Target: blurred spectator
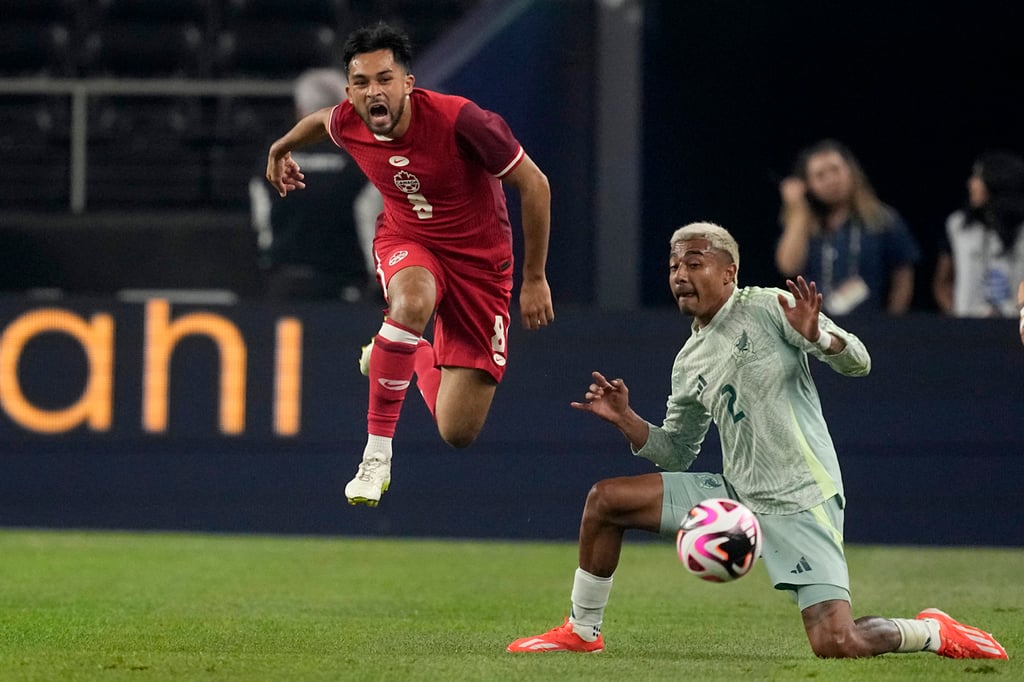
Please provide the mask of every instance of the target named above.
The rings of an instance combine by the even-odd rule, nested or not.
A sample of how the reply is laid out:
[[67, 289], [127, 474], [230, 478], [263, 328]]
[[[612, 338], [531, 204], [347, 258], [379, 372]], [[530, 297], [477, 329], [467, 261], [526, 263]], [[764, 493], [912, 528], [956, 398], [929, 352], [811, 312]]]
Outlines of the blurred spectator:
[[[308, 188], [283, 201], [261, 175], [250, 180], [251, 219], [256, 232], [266, 284], [266, 294], [270, 299], [342, 300], [354, 303], [374, 291], [372, 275], [376, 270], [371, 256], [375, 217], [383, 209], [379, 192], [370, 184], [352, 159], [329, 140], [292, 155], [307, 177]], [[346, 100], [345, 79], [341, 73], [332, 69], [314, 69], [303, 73], [296, 81], [294, 94], [297, 118]]]
[[1021, 336], [1022, 344], [1024, 344], [1024, 279], [1022, 279], [1018, 287], [1017, 298], [1017, 303], [1020, 313], [1019, 331]]
[[884, 310], [893, 315], [903, 314], [910, 308], [914, 287], [914, 265], [920, 257], [918, 245], [897, 212], [879, 200], [859, 164], [848, 148], [834, 140], [824, 140], [800, 152], [792, 176], [781, 181], [780, 192], [783, 204], [780, 219], [783, 229], [776, 251], [776, 266], [786, 278], [802, 274], [806, 279], [815, 281], [824, 297], [824, 306], [829, 315], [844, 315], [856, 310]]
[[981, 155], [975, 162], [967, 182], [968, 196], [967, 205], [948, 216], [933, 282], [933, 291], [940, 310], [945, 313], [959, 317], [1013, 317], [1020, 314], [1013, 285], [1024, 278], [1024, 161], [1019, 155], [1003, 151], [995, 151]]

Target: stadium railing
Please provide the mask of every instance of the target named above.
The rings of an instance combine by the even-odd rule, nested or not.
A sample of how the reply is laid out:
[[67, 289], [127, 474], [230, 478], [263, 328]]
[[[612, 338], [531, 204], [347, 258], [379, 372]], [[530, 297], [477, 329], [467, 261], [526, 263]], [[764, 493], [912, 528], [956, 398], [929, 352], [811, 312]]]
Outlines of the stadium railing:
[[[89, 135], [90, 100], [104, 96], [174, 98], [187, 97], [288, 99], [287, 107], [290, 112], [292, 91], [292, 81], [257, 79], [146, 79], [100, 78], [78, 79], [26, 78], [0, 78], [0, 98], [52, 96], [68, 98], [69, 116], [68, 144], [69, 148], [69, 169], [67, 207], [71, 213], [80, 214], [86, 211], [89, 203], [88, 184], [90, 148]], [[254, 141], [262, 146], [267, 131], [253, 131]]]

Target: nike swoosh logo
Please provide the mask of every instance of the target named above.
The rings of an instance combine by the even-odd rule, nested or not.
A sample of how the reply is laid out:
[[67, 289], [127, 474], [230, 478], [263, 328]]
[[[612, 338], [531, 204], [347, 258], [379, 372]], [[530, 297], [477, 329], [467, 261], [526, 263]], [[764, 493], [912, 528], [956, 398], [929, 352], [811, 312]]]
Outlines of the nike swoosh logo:
[[378, 381], [380, 385], [387, 389], [397, 391], [404, 390], [408, 388], [411, 382], [407, 380], [404, 381], [400, 380], [394, 380], [383, 378], [379, 378]]

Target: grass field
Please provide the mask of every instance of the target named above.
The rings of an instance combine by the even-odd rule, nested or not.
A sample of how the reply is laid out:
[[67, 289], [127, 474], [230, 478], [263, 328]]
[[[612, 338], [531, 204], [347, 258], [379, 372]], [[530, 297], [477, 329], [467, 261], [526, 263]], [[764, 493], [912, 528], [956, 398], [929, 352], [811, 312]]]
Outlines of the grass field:
[[676, 562], [671, 544], [627, 541], [605, 621], [606, 652], [599, 655], [513, 655], [503, 652], [509, 640], [556, 626], [566, 613], [576, 550], [572, 544], [37, 531], [0, 530], [0, 680], [610, 680], [849, 680], [1024, 679], [1024, 550], [849, 547], [856, 614], [913, 616], [921, 607], [937, 606], [963, 620], [994, 632], [1010, 653], [1010, 662], [955, 661], [928, 654], [892, 655], [861, 661], [819, 661], [810, 653], [795, 605], [771, 589], [761, 566], [738, 583], [711, 586], [692, 577]]

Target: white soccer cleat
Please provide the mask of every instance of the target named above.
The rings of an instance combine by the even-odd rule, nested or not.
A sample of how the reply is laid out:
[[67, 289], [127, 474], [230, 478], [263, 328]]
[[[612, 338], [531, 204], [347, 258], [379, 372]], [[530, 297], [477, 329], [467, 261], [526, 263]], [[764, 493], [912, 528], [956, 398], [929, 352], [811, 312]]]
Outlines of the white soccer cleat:
[[377, 452], [364, 457], [357, 470], [357, 475], [345, 486], [345, 495], [350, 505], [365, 504], [370, 507], [376, 507], [383, 493], [390, 487], [390, 458], [382, 453]]
[[361, 352], [358, 361], [359, 372], [364, 376], [369, 376], [370, 366], [370, 357], [373, 347], [373, 339], [371, 339], [369, 343], [361, 347]]

